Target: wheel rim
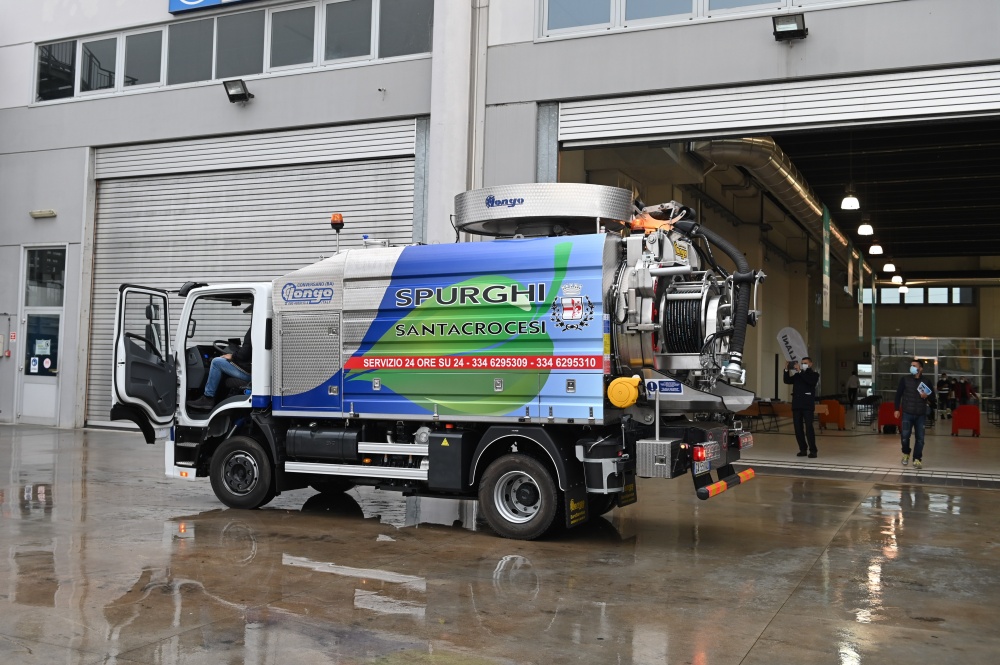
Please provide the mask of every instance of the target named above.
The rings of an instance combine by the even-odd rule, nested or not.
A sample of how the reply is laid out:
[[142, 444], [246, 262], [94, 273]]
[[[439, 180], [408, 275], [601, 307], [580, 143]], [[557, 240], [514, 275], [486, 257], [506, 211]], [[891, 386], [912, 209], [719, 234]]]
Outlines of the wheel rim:
[[240, 451], [232, 454], [225, 460], [223, 473], [226, 488], [236, 496], [243, 496], [250, 493], [256, 485], [259, 477], [259, 472], [256, 461], [248, 453]]
[[536, 482], [530, 475], [521, 471], [512, 471], [503, 475], [494, 486], [493, 498], [495, 506], [502, 517], [507, 521], [513, 523], [526, 523], [533, 519], [538, 512], [542, 502], [541, 495]]

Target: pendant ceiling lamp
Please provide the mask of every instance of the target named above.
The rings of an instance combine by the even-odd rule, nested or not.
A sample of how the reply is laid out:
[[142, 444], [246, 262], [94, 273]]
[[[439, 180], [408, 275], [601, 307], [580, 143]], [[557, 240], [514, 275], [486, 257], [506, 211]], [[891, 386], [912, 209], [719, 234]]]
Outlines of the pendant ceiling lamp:
[[846, 210], [858, 210], [860, 207], [860, 203], [857, 197], [853, 182], [853, 133], [851, 133], [849, 140], [849, 180], [844, 197], [841, 203], [841, 209]]
[[862, 216], [862, 221], [858, 228], [858, 236], [869, 236], [873, 235], [874, 231], [872, 226], [870, 222], [870, 217], [867, 213]]
[[901, 275], [893, 275], [890, 281], [894, 284], [901, 284], [903, 283], [903, 279]]
[[890, 257], [886, 262], [883, 267], [883, 272], [887, 273], [891, 273], [895, 272], [896, 268]]
[[869, 249], [869, 255], [883, 255], [883, 249], [878, 240], [874, 240], [872, 244]]
[[908, 287], [904, 284], [900, 285], [898, 290], [900, 294], [906, 294], [908, 291]]
[[853, 183], [849, 183], [847, 187], [844, 198], [842, 200], [841, 205], [841, 209], [846, 210], [858, 210], [860, 207], [860, 203], [856, 195]]

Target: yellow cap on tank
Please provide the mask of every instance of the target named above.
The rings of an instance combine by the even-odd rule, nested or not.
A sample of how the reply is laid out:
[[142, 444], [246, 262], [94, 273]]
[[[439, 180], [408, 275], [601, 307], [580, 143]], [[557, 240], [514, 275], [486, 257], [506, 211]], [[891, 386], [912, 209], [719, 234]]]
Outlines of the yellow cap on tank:
[[632, 377], [619, 377], [613, 380], [608, 387], [607, 394], [610, 401], [613, 405], [619, 408], [626, 408], [636, 403], [639, 396], [638, 386], [641, 380], [637, 375]]

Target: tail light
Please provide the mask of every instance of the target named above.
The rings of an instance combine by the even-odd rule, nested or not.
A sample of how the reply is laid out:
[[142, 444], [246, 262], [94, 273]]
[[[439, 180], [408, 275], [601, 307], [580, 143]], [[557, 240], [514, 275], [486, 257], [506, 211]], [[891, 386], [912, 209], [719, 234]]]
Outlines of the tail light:
[[692, 446], [692, 460], [698, 462], [705, 462], [708, 458], [705, 448], [702, 446]]

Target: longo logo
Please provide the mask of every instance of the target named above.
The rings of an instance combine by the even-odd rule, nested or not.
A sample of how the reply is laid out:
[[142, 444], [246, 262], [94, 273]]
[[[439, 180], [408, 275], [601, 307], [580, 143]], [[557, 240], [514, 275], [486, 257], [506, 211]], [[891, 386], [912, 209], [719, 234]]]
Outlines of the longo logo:
[[485, 202], [487, 208], [502, 207], [507, 207], [512, 208], [518, 205], [524, 204], [525, 200], [522, 198], [496, 199], [492, 194], [486, 198]]
[[300, 286], [293, 283], [288, 283], [281, 289], [281, 296], [284, 302], [288, 304], [318, 304], [331, 302], [334, 294], [334, 289], [330, 286]]

